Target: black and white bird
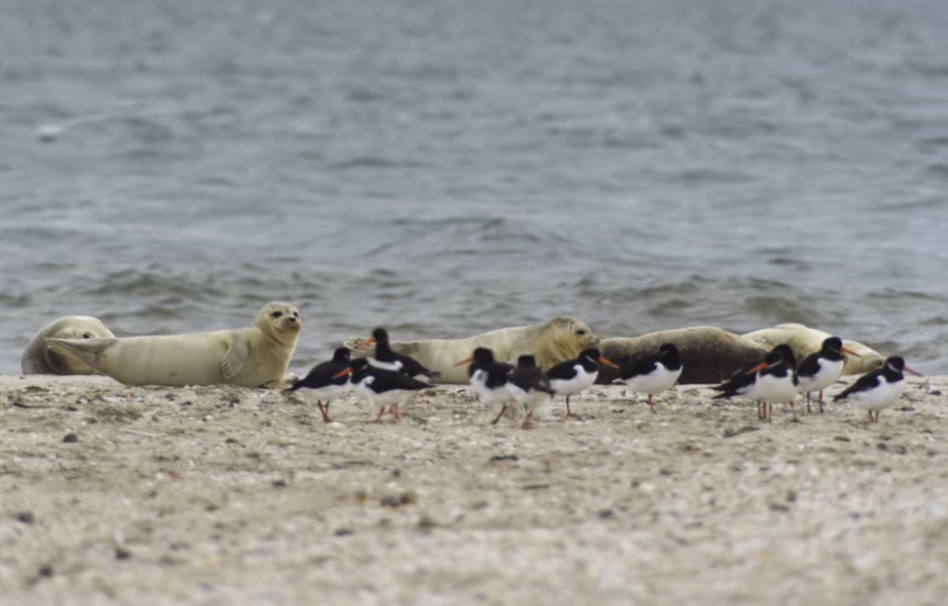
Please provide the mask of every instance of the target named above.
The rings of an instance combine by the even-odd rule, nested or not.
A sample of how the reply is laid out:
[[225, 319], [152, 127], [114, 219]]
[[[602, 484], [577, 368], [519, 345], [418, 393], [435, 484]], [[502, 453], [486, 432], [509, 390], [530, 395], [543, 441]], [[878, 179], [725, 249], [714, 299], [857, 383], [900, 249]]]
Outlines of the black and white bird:
[[496, 424], [509, 407], [509, 403], [512, 397], [507, 387], [508, 376], [515, 370], [512, 365], [495, 361], [492, 349], [480, 347], [475, 349], [472, 356], [455, 364], [455, 366], [470, 364], [468, 371], [470, 383], [478, 394], [481, 402], [487, 404], [500, 401], [503, 405], [500, 413], [491, 424]]
[[552, 389], [558, 394], [566, 394], [566, 402], [567, 418], [576, 416], [571, 412], [569, 401], [570, 395], [578, 393], [594, 384], [599, 372], [599, 363], [618, 368], [615, 364], [603, 357], [598, 349], [592, 348], [582, 351], [576, 359], [565, 361], [555, 365], [546, 372]]
[[379, 406], [379, 412], [375, 422], [381, 422], [386, 406], [390, 406], [390, 411], [397, 421], [400, 417], [399, 405], [410, 392], [432, 387], [431, 385], [401, 373], [372, 366], [365, 357], [352, 360], [350, 367], [335, 375], [341, 377], [351, 373], [351, 382], [354, 390], [367, 400], [373, 406]]
[[823, 398], [823, 390], [836, 382], [842, 374], [845, 364], [845, 355], [848, 354], [860, 357], [857, 353], [844, 347], [840, 338], [833, 336], [824, 339], [820, 350], [806, 357], [797, 368], [797, 393], [806, 393], [807, 405], [807, 412], [811, 413], [811, 392], [819, 391], [819, 413], [824, 413]]
[[523, 355], [518, 358], [517, 366], [508, 377], [506, 386], [511, 396], [515, 401], [523, 406], [526, 414], [522, 425], [522, 429], [530, 429], [532, 425], [532, 418], [537, 412], [555, 393], [548, 378], [537, 365], [534, 357], [529, 355]]
[[672, 387], [679, 378], [683, 369], [680, 353], [676, 345], [669, 343], [664, 343], [659, 347], [659, 352], [640, 359], [626, 372], [617, 376], [634, 392], [648, 394], [648, 403], [651, 411], [655, 414], [653, 396]]
[[429, 382], [433, 378], [440, 374], [430, 370], [414, 359], [409, 356], [395, 352], [391, 348], [387, 331], [380, 327], [373, 330], [372, 337], [365, 341], [359, 348], [365, 348], [375, 343], [375, 357], [370, 359], [370, 363], [376, 367], [401, 373], [416, 379]]
[[349, 376], [335, 376], [350, 367], [350, 350], [345, 347], [340, 347], [335, 350], [332, 360], [322, 362], [313, 367], [305, 377], [293, 383], [287, 391], [292, 392], [305, 388], [313, 391], [317, 398], [317, 406], [322, 414], [324, 422], [333, 422], [328, 413], [331, 400], [347, 391], [349, 387]]
[[834, 401], [846, 399], [853, 403], [857, 408], [868, 411], [870, 422], [878, 423], [881, 410], [894, 406], [901, 396], [903, 391], [905, 381], [903, 371], [920, 376], [922, 375], [906, 366], [903, 358], [895, 355], [886, 359], [882, 368], [863, 375], [857, 379], [855, 383], [834, 397]]
[[792, 350], [787, 344], [781, 344], [772, 349], [766, 356], [763, 362], [749, 368], [740, 370], [726, 382], [711, 388], [722, 392], [713, 399], [730, 397], [740, 395], [752, 400], [756, 400], [758, 405], [758, 419], [772, 421], [772, 409], [774, 403], [789, 403], [796, 421], [794, 402], [796, 397], [795, 358]]

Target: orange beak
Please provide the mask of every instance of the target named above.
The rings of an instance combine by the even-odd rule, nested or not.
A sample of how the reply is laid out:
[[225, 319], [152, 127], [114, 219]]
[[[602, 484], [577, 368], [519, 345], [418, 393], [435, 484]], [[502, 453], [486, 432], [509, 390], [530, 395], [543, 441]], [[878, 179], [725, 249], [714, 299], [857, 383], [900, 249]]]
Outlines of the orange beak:
[[332, 376], [333, 380], [334, 379], [342, 377], [348, 375], [352, 373], [352, 368], [348, 368]]
[[601, 363], [614, 368], [618, 368], [620, 367], [604, 357], [599, 357], [598, 361]]
[[765, 361], [750, 369], [745, 373], [747, 374], [753, 374], [767, 367], [768, 363]]
[[858, 357], [861, 357], [861, 355], [855, 352], [844, 347], [843, 348], [842, 346], [841, 351], [846, 354]]
[[903, 370], [917, 376], [925, 376], [920, 373], [912, 369], [907, 366], [903, 366]]
[[472, 363], [474, 361], [474, 357], [472, 356], [455, 364], [452, 366], [456, 367]]
[[370, 337], [370, 338], [363, 342], [355, 348], [360, 350], [366, 348], [375, 343], [376, 343], [376, 339], [374, 337]]

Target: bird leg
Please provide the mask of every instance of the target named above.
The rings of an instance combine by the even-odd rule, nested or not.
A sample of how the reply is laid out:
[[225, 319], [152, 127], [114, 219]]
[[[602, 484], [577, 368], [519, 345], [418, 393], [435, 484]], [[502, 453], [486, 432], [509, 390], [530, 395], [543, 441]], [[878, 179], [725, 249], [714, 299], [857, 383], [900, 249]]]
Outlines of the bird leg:
[[758, 420], [762, 421], [766, 419], [765, 412], [762, 401], [757, 401], [758, 416]]
[[807, 414], [811, 414], [812, 410], [811, 409], [811, 394], [808, 390], [806, 393], [807, 399]]
[[[795, 412], [795, 403], [791, 400], [790, 404], [794, 422], [799, 422]], [[809, 396], [809, 391], [808, 394]]]
[[532, 429], [533, 425], [532, 424], [532, 418], [533, 410], [527, 409], [526, 415], [522, 425], [522, 429], [527, 430]]
[[499, 414], [497, 416], [491, 423], [492, 425], [496, 425], [506, 412], [508, 409], [509, 405], [508, 403], [504, 403]]
[[566, 397], [566, 406], [567, 412], [566, 417], [567, 419], [571, 417], [580, 420], [579, 416], [572, 413], [570, 409], [569, 400], [569, 393]]
[[401, 420], [402, 417], [400, 412], [398, 403], [391, 404], [390, 411], [396, 420]]
[[322, 414], [323, 420], [325, 423], [329, 423], [333, 422], [331, 418], [328, 415], [330, 401], [327, 401], [324, 405], [321, 401], [317, 401], [317, 406]]
[[769, 402], [768, 403], [764, 403], [767, 409], [767, 422], [772, 423], [773, 404]]
[[653, 394], [648, 394], [648, 402], [650, 409], [653, 414], [657, 414], [657, 412], [654, 406], [653, 398]]
[[820, 414], [824, 414], [823, 397], [823, 390], [820, 390], [819, 395], [819, 408]]
[[380, 408], [377, 416], [375, 420], [376, 423], [381, 423], [381, 420], [383, 415], [385, 411], [385, 408], [384, 403]]

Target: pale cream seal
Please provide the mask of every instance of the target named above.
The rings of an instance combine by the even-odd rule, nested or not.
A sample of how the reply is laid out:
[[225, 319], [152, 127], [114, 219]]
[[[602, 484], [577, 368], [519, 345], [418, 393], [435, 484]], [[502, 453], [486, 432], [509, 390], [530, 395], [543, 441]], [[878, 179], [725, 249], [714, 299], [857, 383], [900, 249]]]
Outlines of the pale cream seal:
[[[498, 362], [514, 363], [522, 355], [532, 355], [541, 368], [548, 369], [560, 362], [576, 358], [583, 350], [597, 346], [599, 339], [585, 323], [571, 317], [557, 317], [543, 324], [505, 328], [464, 339], [443, 340], [395, 341], [390, 342], [393, 351], [412, 357], [430, 370], [438, 372], [435, 382], [445, 384], [468, 384], [468, 371], [466, 366], [455, 367], [458, 362], [472, 356], [474, 350], [479, 347], [490, 348]], [[354, 355], [373, 355], [374, 348], [359, 349], [363, 339], [351, 339], [344, 344], [352, 350]]]
[[81, 340], [52, 338], [46, 340], [55, 351], [77, 358], [89, 366], [123, 383], [137, 385], [151, 384], [176, 386], [193, 385], [230, 384], [248, 387], [259, 387], [281, 381], [293, 354], [302, 325], [299, 312], [295, 306], [282, 302], [270, 302], [260, 310], [252, 327], [243, 329], [173, 335]]
[[[786, 344], [791, 347], [797, 360], [801, 361], [811, 354], [820, 350], [824, 340], [832, 335], [823, 331], [811, 328], [799, 323], [786, 323], [770, 328], [763, 329], [744, 334], [744, 338], [761, 345], [769, 350], [780, 344]], [[879, 369], [883, 366], [885, 359], [882, 355], [862, 343], [844, 339], [842, 346], [858, 355], [856, 356], [846, 356], [843, 375], [861, 374]]]

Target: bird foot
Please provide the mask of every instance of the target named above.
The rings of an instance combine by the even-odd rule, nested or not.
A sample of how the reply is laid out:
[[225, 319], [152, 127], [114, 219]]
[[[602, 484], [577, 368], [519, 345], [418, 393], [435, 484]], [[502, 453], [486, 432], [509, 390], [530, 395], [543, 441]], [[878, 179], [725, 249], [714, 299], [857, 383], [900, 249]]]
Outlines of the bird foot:
[[322, 404], [321, 402], [317, 402], [317, 406], [321, 413], [323, 418], [323, 422], [328, 423], [332, 423], [333, 421], [328, 414], [329, 404]]

